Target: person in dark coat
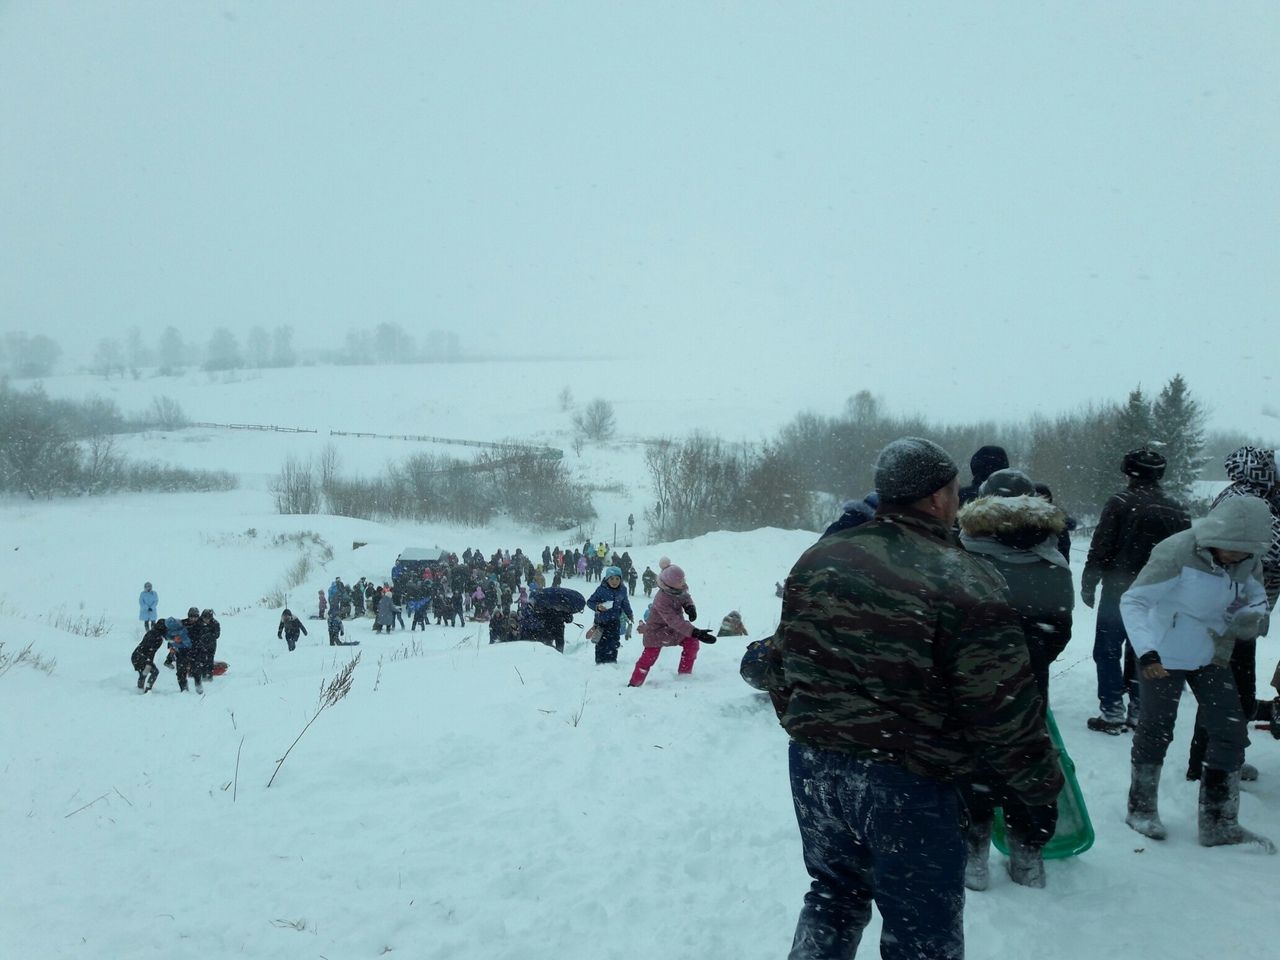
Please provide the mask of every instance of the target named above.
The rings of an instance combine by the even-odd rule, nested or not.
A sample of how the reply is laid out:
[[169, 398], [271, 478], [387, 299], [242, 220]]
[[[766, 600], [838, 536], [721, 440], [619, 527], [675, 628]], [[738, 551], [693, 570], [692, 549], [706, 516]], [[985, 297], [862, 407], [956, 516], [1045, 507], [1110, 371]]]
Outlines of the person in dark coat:
[[[1078, 521], [1070, 515], [1065, 515], [1065, 528], [1058, 534], [1057, 547], [1058, 551], [1068, 563], [1070, 562], [1071, 534], [1078, 528]], [[1051, 489], [1048, 485], [1037, 481], [1034, 485], [1036, 494], [1050, 503], [1054, 502]]]
[[622, 578], [622, 570], [616, 566], [609, 566], [603, 570], [602, 582], [586, 601], [595, 614], [595, 624], [599, 629], [599, 635], [595, 645], [595, 660], [597, 664], [616, 663], [620, 641], [620, 619], [624, 612], [628, 620], [633, 620], [634, 616]]
[[378, 600], [376, 607], [376, 617], [374, 627], [374, 632], [391, 632], [395, 625], [396, 611], [391, 589], [385, 588]]
[[345, 633], [344, 625], [340, 614], [340, 610], [331, 607], [327, 621], [327, 626], [330, 645], [342, 645], [342, 638]]
[[[300, 620], [293, 615], [289, 608], [283, 610], [277, 633], [278, 639], [284, 638], [290, 652], [294, 651], [295, 647], [300, 635], [307, 635], [306, 629]], [[340, 606], [332, 604], [330, 609], [340, 611]]]
[[564, 649], [564, 627], [572, 622], [575, 614], [584, 609], [586, 602], [581, 593], [567, 588], [553, 587], [532, 592], [529, 602], [520, 613], [517, 630], [519, 640], [539, 642], [552, 646], [562, 654]]
[[969, 464], [972, 476], [971, 484], [961, 487], [959, 493], [961, 507], [978, 496], [980, 487], [993, 472], [1009, 468], [1010, 463], [1007, 453], [1003, 447], [995, 445], [985, 445], [973, 454]]
[[842, 513], [824, 532], [823, 537], [831, 536], [841, 530], [853, 528], [874, 518], [879, 502], [878, 496], [873, 490], [860, 500], [848, 500], [842, 506]]
[[[980, 489], [980, 495], [958, 512], [961, 543], [966, 551], [985, 560], [1000, 573], [1008, 587], [1009, 604], [1018, 616], [1036, 684], [1046, 708], [1049, 700], [1049, 665], [1060, 656], [1070, 639], [1075, 592], [1069, 568], [1055, 544], [1065, 525], [1065, 514], [1036, 493], [1034, 485], [1023, 472], [1011, 469], [993, 472]], [[1002, 807], [1011, 839], [1009, 873], [1016, 883], [1036, 887], [1045, 886], [1042, 848], [1052, 838], [1056, 822], [1056, 806], [1029, 806], [1008, 790], [1002, 778], [989, 770], [979, 770], [977, 779], [961, 787], [968, 809], [966, 887], [984, 891], [989, 884], [988, 862], [995, 807]]]
[[[1190, 517], [1185, 507], [1162, 490], [1159, 483], [1168, 463], [1160, 453], [1146, 449], [1137, 449], [1125, 454], [1120, 468], [1129, 479], [1128, 488], [1108, 499], [1093, 535], [1081, 580], [1081, 598], [1091, 609], [1098, 602], [1093, 656], [1096, 666], [1100, 716], [1088, 720], [1089, 729], [1114, 735], [1137, 726], [1139, 711], [1139, 679], [1134, 656], [1120, 611], [1120, 599], [1150, 558], [1152, 549], [1167, 537], [1190, 528]], [[1096, 597], [1099, 583], [1102, 589], [1100, 602]], [[1127, 713], [1123, 698], [1128, 694]]]
[[210, 607], [201, 611], [197, 619], [189, 628], [195, 652], [195, 660], [201, 679], [205, 682], [211, 681], [213, 674], [213, 668], [221, 627]]
[[167, 641], [167, 635], [164, 621], [154, 620], [151, 627], [146, 631], [141, 641], [134, 650], [131, 657], [132, 666], [138, 673], [137, 685], [139, 690], [149, 691], [154, 684], [159, 671], [154, 662], [154, 658], [161, 645]]
[[657, 583], [657, 574], [647, 565], [641, 578], [646, 598], [651, 597]]

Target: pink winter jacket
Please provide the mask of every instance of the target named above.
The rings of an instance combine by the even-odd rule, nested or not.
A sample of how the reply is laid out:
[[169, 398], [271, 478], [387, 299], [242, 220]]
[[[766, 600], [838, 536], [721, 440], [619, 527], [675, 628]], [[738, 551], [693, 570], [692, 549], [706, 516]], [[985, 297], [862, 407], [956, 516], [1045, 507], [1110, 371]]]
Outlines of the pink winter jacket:
[[649, 648], [679, 645], [690, 638], [695, 626], [684, 618], [685, 606], [694, 604], [692, 598], [687, 592], [672, 594], [668, 589], [660, 587], [656, 593], [649, 610], [643, 632], [643, 646]]

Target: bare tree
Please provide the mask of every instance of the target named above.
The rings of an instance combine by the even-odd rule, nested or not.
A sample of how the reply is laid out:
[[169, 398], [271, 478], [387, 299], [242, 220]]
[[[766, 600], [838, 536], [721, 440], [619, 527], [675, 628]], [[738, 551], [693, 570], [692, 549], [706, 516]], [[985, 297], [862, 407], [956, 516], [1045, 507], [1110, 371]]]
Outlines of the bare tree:
[[311, 463], [288, 457], [270, 487], [275, 500], [277, 511], [282, 514], [313, 514], [319, 511], [320, 502], [319, 492]]
[[583, 410], [573, 416], [574, 425], [579, 434], [591, 441], [601, 442], [612, 438], [616, 429], [616, 423], [613, 405], [605, 399], [595, 398]]

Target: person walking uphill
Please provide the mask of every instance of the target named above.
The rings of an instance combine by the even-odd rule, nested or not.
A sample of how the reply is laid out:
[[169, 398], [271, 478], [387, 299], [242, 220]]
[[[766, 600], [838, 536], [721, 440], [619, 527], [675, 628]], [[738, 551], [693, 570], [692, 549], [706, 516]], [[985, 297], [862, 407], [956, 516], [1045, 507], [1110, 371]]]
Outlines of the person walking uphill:
[[789, 960], [846, 960], [855, 954], [875, 901], [882, 918], [881, 955], [886, 960], [960, 960], [964, 954], [963, 924], [965, 851], [959, 783], [970, 779], [979, 765], [994, 772], [1024, 804], [1052, 804], [1063, 784], [1020, 626], [1001, 579], [986, 563], [961, 551], [952, 532], [958, 506], [958, 467], [944, 449], [926, 439], [906, 437], [886, 445], [875, 462], [875, 488], [881, 499], [875, 520], [821, 539], [802, 555], [787, 577], [780, 622], [763, 678], [782, 725], [789, 735], [792, 795], [811, 884], [798, 920]]
[[629, 687], [640, 687], [664, 646], [681, 646], [682, 652], [678, 667], [678, 676], [691, 674], [702, 642], [713, 643], [718, 639], [707, 630], [696, 628], [691, 621], [697, 616], [693, 599], [689, 593], [682, 568], [674, 564], [668, 564], [659, 576], [657, 593], [640, 628], [644, 647], [631, 676]]
[[595, 613], [595, 624], [600, 630], [595, 646], [595, 660], [597, 664], [616, 663], [620, 640], [620, 617], [624, 612], [629, 620], [634, 618], [626, 590], [622, 582], [622, 570], [615, 566], [609, 566], [603, 570], [602, 581], [587, 600], [587, 604]]
[[[307, 631], [301, 620], [293, 615], [290, 609], [285, 608], [282, 613], [277, 632], [277, 638], [286, 640], [289, 652], [294, 651], [300, 635], [307, 635]], [[337, 606], [331, 604], [330, 610], [339, 610]]]
[[1126, 822], [1137, 832], [1160, 841], [1167, 835], [1158, 815], [1158, 786], [1164, 757], [1170, 744], [1183, 685], [1190, 686], [1199, 704], [1199, 718], [1208, 735], [1199, 798], [1199, 842], [1206, 846], [1255, 843], [1274, 854], [1275, 845], [1239, 826], [1240, 772], [1247, 740], [1247, 723], [1228, 663], [1235, 643], [1256, 641], [1267, 616], [1267, 601], [1262, 581], [1262, 558], [1270, 544], [1270, 513], [1265, 502], [1252, 496], [1226, 499], [1186, 530], [1158, 543], [1140, 574], [1120, 600], [1121, 612], [1139, 662], [1141, 679], [1140, 716], [1131, 751], [1131, 784]]

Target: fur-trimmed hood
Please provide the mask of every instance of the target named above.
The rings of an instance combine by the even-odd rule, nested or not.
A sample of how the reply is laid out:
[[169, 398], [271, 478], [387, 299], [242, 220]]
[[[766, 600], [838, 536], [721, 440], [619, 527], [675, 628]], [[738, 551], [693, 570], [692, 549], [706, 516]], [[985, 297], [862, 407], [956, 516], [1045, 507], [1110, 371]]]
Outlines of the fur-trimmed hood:
[[1028, 552], [1057, 563], [1066, 563], [1056, 549], [1056, 537], [1066, 528], [1066, 515], [1060, 508], [1037, 496], [1025, 495], [1013, 497], [992, 496], [979, 498], [962, 507], [957, 516], [961, 532], [961, 541], [970, 549], [981, 541], [992, 541], [1005, 547]]

